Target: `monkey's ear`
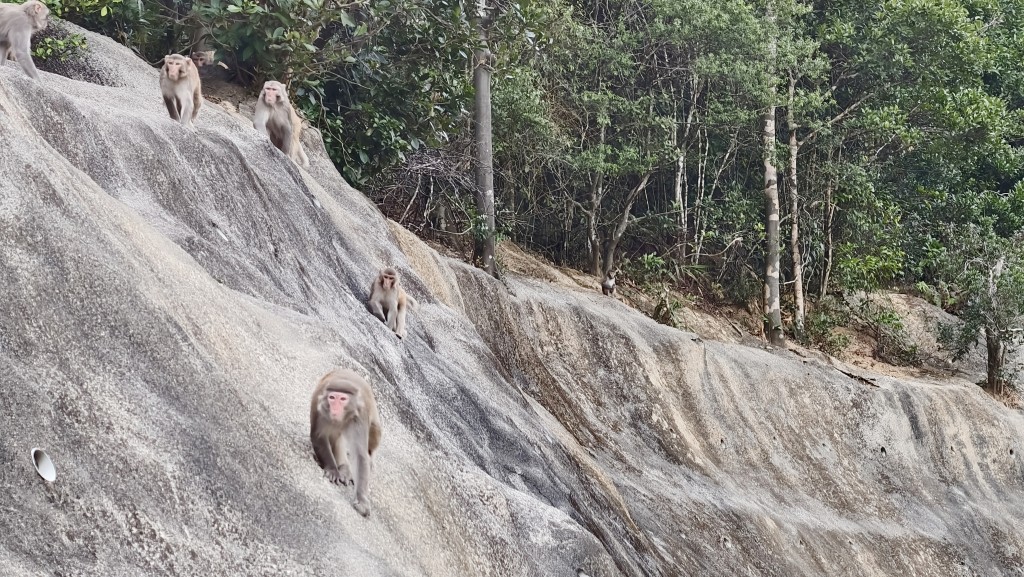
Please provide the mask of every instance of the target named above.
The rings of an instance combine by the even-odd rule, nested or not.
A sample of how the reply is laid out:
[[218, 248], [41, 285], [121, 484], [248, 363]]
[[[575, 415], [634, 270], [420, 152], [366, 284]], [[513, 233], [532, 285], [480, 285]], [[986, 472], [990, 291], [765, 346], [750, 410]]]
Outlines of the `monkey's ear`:
[[31, 9], [34, 13], [38, 15], [38, 14], [42, 13], [42, 11], [46, 9], [45, 5], [41, 3], [37, 4], [34, 4]]

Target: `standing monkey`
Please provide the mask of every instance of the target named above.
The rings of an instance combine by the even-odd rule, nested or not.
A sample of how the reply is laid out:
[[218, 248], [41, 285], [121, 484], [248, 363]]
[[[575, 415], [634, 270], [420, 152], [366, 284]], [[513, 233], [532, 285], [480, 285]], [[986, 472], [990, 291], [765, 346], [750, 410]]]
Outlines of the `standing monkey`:
[[414, 310], [417, 306], [417, 302], [400, 287], [397, 272], [392, 268], [386, 268], [376, 278], [371, 288], [371, 296], [368, 304], [371, 312], [382, 321], [401, 338], [406, 337], [405, 321], [407, 308], [411, 306]]
[[182, 125], [189, 127], [198, 115], [202, 102], [201, 83], [197, 68], [191, 59], [177, 54], [171, 54], [165, 56], [160, 76], [160, 86], [164, 101], [172, 120], [179, 120]]
[[601, 282], [602, 292], [605, 296], [613, 296], [614, 298], [616, 287], [616, 280], [615, 282], [616, 271], [611, 270], [606, 273], [605, 279]]
[[309, 166], [309, 161], [300, 143], [301, 129], [301, 120], [290, 103], [286, 87], [282, 83], [275, 81], [266, 81], [257, 102], [253, 119], [253, 127], [262, 134], [268, 135], [273, 144], [299, 166]]
[[349, 484], [354, 479], [348, 459], [349, 455], [355, 462], [356, 501], [353, 507], [364, 517], [370, 514], [370, 506], [367, 494], [372, 463], [371, 458], [380, 441], [381, 429], [378, 411], [372, 390], [368, 382], [353, 371], [345, 369], [334, 369], [321, 378], [313, 394], [310, 413], [310, 437], [316, 460], [324, 471], [329, 481], [335, 484]]
[[38, 72], [31, 57], [30, 46], [31, 35], [43, 29], [48, 25], [48, 16], [50, 11], [40, 0], [29, 0], [22, 4], [0, 4], [0, 67], [12, 55], [25, 73], [30, 77], [39, 80]]

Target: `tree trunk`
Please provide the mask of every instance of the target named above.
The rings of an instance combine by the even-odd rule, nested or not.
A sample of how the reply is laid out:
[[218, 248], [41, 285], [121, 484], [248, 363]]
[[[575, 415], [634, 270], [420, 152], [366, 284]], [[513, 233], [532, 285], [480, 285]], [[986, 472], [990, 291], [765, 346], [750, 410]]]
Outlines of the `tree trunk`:
[[687, 195], [684, 195], [684, 187], [686, 156], [684, 149], [677, 157], [677, 164], [674, 182], [674, 190], [675, 200], [680, 210], [677, 226], [677, 241], [682, 248], [681, 259], [685, 259], [687, 254], [686, 247], [688, 236], [687, 224], [688, 210]]
[[[697, 93], [699, 85], [694, 74], [691, 81], [691, 101], [687, 112], [684, 131], [681, 138], [674, 144], [679, 151], [674, 187], [676, 203], [681, 207], [678, 226], [679, 230], [678, 241], [681, 246], [681, 260], [686, 260], [688, 253], [688, 248], [689, 190], [686, 172], [688, 145], [688, 139], [693, 125], [695, 112], [697, 104]], [[678, 134], [678, 125], [673, 135], [674, 140]]]
[[647, 173], [642, 178], [640, 183], [633, 189], [629, 193], [626, 204], [620, 219], [608, 243], [605, 255], [603, 268], [597, 276], [603, 280], [606, 276], [615, 266], [614, 255], [618, 245], [627, 230], [631, 213], [631, 208], [637, 198], [646, 188], [652, 173]]
[[[987, 382], [986, 387], [991, 393], [1003, 394], [1004, 382], [1002, 375], [1002, 371], [1005, 360], [1005, 345], [1001, 337], [998, 326], [992, 326], [992, 321], [989, 321], [984, 328], [987, 354]], [[988, 295], [989, 305], [992, 310], [998, 310], [997, 293], [998, 285], [1005, 263], [1005, 256], [1000, 256], [989, 272], [988, 285]]]
[[587, 236], [588, 246], [590, 253], [590, 263], [591, 273], [596, 276], [600, 275], [602, 270], [601, 261], [600, 243], [598, 235], [598, 218], [601, 199], [603, 195], [603, 176], [599, 173], [594, 175], [591, 186], [590, 199], [590, 206], [587, 212]]
[[[768, 108], [763, 118], [763, 149], [766, 234], [766, 252], [764, 286], [764, 298], [765, 332], [771, 345], [781, 347], [785, 345], [785, 339], [782, 328], [780, 297], [780, 222], [779, 218], [780, 206], [778, 193], [777, 170], [774, 164], [774, 157], [776, 137], [775, 108], [776, 93], [774, 81], [770, 80], [765, 90], [769, 101]], [[774, 72], [777, 53], [777, 38], [775, 34], [775, 17], [773, 3], [769, 1], [766, 16], [770, 24], [767, 28], [769, 35], [769, 72]]]
[[[591, 274], [603, 278], [603, 271], [601, 257], [601, 247], [598, 232], [598, 219], [600, 215], [600, 208], [603, 198], [603, 171], [598, 170], [593, 176], [590, 193], [590, 206], [587, 213], [587, 238], [590, 255], [590, 261]], [[603, 146], [605, 141], [606, 129], [602, 124], [600, 131], [599, 144]]]
[[819, 297], [823, 299], [827, 296], [831, 270], [833, 261], [833, 227], [835, 208], [832, 201], [833, 183], [829, 176], [825, 192], [823, 232], [824, 242], [824, 259]]
[[1002, 371], [1005, 361], [1005, 346], [997, 330], [986, 326], [985, 331], [987, 358], [987, 374], [986, 389], [995, 394], [1002, 394], [1004, 387], [1004, 380], [1002, 377]]
[[488, 47], [490, 21], [490, 12], [485, 0], [479, 0], [478, 7], [477, 29], [481, 46], [474, 53], [474, 73], [475, 103], [474, 117], [476, 149], [476, 159], [477, 210], [482, 219], [480, 235], [476, 241], [477, 253], [484, 269], [493, 276], [497, 277], [495, 261], [495, 210], [493, 174], [491, 101], [490, 88], [492, 55]]
[[791, 199], [791, 249], [793, 272], [793, 285], [795, 306], [794, 315], [794, 331], [798, 338], [803, 335], [804, 327], [805, 309], [802, 270], [802, 261], [799, 246], [799, 206], [797, 160], [800, 147], [797, 137], [797, 127], [794, 110], [795, 98], [795, 75], [790, 74], [789, 83], [787, 118], [787, 126], [789, 134], [789, 158], [788, 171], [789, 191]]

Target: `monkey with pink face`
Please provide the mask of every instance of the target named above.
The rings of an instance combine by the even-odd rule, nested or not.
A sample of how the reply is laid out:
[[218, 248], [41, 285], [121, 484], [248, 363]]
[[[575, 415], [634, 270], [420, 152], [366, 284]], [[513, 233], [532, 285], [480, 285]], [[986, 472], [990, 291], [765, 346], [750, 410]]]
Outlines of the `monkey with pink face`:
[[256, 130], [268, 136], [273, 144], [299, 166], [309, 166], [309, 161], [300, 143], [301, 131], [301, 120], [290, 103], [286, 87], [282, 83], [275, 81], [266, 81], [257, 102], [253, 119], [253, 125]]
[[[354, 481], [356, 488], [356, 500], [353, 507], [363, 516], [368, 516], [370, 512], [368, 489], [372, 465], [371, 457], [379, 444], [381, 436], [380, 420], [373, 392], [368, 382], [352, 370], [334, 369], [321, 378], [312, 396], [310, 414], [310, 439], [313, 446], [315, 459], [331, 483], [347, 485]], [[349, 463], [349, 457], [355, 464], [354, 472]]]
[[177, 54], [169, 54], [164, 57], [164, 62], [160, 75], [160, 85], [163, 98], [170, 116], [174, 120], [178, 120], [183, 126], [192, 127], [201, 107], [203, 99], [199, 74], [194, 63], [190, 58]]
[[388, 326], [401, 340], [406, 336], [406, 315], [408, 309], [416, 310], [419, 303], [401, 287], [397, 271], [389, 267], [379, 273], [371, 286], [368, 306], [371, 312]]

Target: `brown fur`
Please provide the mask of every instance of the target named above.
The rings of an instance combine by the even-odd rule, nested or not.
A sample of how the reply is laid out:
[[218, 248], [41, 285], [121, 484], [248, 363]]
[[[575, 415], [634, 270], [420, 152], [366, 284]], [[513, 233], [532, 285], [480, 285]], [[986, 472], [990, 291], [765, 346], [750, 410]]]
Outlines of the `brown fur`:
[[414, 311], [418, 304], [415, 299], [408, 295], [400, 285], [397, 272], [392, 268], [386, 268], [378, 274], [371, 288], [371, 293], [368, 305], [371, 312], [381, 320], [400, 338], [406, 337], [406, 310], [411, 307]]
[[275, 146], [299, 166], [309, 166], [309, 160], [300, 143], [302, 129], [301, 120], [289, 100], [287, 89], [282, 83], [275, 81], [266, 81], [260, 93], [255, 109], [253, 120], [253, 125], [256, 130], [267, 135]]
[[180, 121], [182, 125], [191, 127], [199, 112], [202, 102], [201, 80], [194, 62], [189, 58], [175, 53], [165, 56], [160, 76], [160, 85], [163, 98], [171, 118]]
[[[363, 517], [369, 514], [368, 486], [372, 467], [371, 458], [381, 439], [381, 426], [375, 399], [370, 384], [355, 372], [347, 369], [334, 369], [321, 378], [312, 396], [310, 410], [310, 439], [313, 446], [315, 458], [331, 482], [337, 484], [348, 484], [354, 480], [347, 453], [352, 453], [351, 458], [355, 461], [356, 509]], [[327, 397], [330, 392], [341, 392], [350, 396], [341, 417], [335, 417], [331, 415]]]

